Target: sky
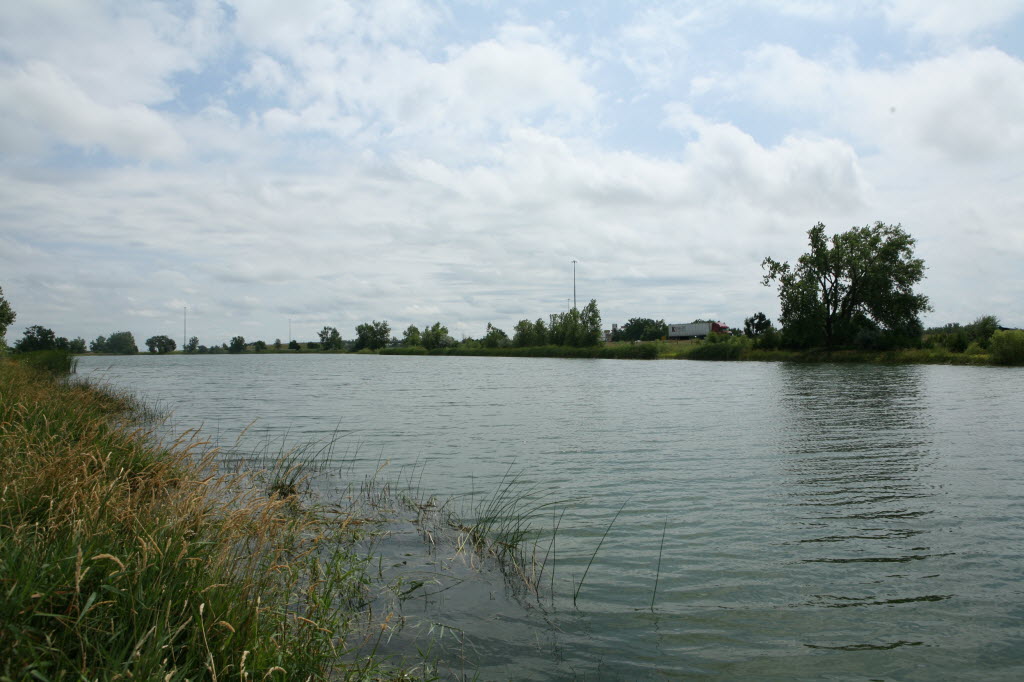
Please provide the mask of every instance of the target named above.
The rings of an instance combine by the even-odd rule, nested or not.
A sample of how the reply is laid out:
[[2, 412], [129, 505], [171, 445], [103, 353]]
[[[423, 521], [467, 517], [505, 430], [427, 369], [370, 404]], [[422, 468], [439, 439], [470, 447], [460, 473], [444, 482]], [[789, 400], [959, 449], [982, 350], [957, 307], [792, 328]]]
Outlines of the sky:
[[777, 317], [777, 293], [761, 284], [763, 258], [794, 261], [807, 248], [807, 230], [822, 221], [832, 233], [879, 222], [903, 225], [928, 269], [919, 290], [931, 299], [926, 326], [995, 314], [1007, 326], [1024, 326], [1024, 4], [1018, 0], [751, 0], [639, 1], [199, 0], [194, 2], [35, 0], [0, 3], [0, 288], [18, 315], [7, 341], [38, 323], [72, 339], [132, 330], [138, 342], [160, 333], [181, 341], [186, 310], [189, 335], [210, 346], [242, 334], [247, 340], [311, 340], [327, 324], [351, 339], [358, 323], [387, 319], [398, 337], [407, 326], [443, 322], [457, 338], [564, 311], [575, 293], [580, 306], [596, 298], [606, 328], [635, 316], [682, 322], [709, 317], [737, 327], [758, 310]]

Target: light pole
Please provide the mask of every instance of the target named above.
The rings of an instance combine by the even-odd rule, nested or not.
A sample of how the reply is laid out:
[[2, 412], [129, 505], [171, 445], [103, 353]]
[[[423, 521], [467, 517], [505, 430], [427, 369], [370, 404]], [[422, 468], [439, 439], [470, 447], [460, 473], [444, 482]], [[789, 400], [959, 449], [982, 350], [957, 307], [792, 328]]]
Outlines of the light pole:
[[183, 339], [182, 350], [184, 351], [187, 346], [187, 305], [183, 307]]
[[573, 259], [572, 261], [573, 265], [573, 306], [574, 310], [577, 306], [576, 295], [576, 266], [577, 260]]

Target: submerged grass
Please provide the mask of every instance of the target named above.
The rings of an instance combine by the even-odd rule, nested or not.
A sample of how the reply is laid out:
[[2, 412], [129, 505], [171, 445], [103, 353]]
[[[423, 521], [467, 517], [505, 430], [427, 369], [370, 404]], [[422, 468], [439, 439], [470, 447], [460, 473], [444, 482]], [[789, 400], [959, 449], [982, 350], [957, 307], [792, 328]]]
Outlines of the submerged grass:
[[292, 466], [284, 464], [283, 489], [269, 496], [251, 472], [220, 473], [196, 438], [161, 448], [124, 418], [135, 407], [130, 399], [93, 386], [65, 381], [21, 364], [0, 359], [0, 465], [6, 473], [0, 493], [0, 656], [0, 679], [258, 679], [395, 678], [410, 672], [389, 668], [372, 654], [387, 628], [388, 616], [367, 611], [370, 556], [359, 549], [360, 521], [348, 510], [292, 504], [290, 492], [300, 493]]

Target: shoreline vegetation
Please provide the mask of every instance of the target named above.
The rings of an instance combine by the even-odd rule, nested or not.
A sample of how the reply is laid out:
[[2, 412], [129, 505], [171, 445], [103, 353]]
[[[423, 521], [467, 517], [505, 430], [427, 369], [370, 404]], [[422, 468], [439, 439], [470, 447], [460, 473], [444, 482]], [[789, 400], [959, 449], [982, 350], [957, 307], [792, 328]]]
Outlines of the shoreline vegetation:
[[320, 466], [334, 465], [333, 444], [229, 458], [189, 430], [167, 445], [156, 440], [154, 430], [162, 417], [130, 395], [69, 377], [74, 361], [63, 351], [64, 363], [0, 357], [0, 464], [5, 472], [0, 507], [0, 679], [435, 679], [442, 667], [460, 661], [436, 661], [429, 641], [394, 652], [385, 645], [409, 626], [401, 605], [409, 599], [426, 598], [431, 581], [386, 563], [388, 538], [397, 533], [430, 538], [430, 552], [442, 544], [474, 572], [491, 561], [513, 591], [538, 597], [548, 552], [530, 523], [554, 503], [532, 501], [511, 475], [477, 506], [460, 514], [402, 482], [379, 479], [380, 470], [323, 501], [309, 478]]
[[[287, 349], [243, 350], [243, 354], [361, 354], [435, 356], [552, 358], [581, 359], [632, 359], [641, 360], [672, 359], [730, 361], [815, 363], [903, 364], [938, 364], [968, 366], [1024, 366], [1024, 330], [995, 331], [994, 337], [999, 334], [995, 349], [976, 346], [960, 351], [950, 349], [940, 344], [926, 345], [919, 348], [900, 348], [885, 350], [811, 348], [802, 350], [771, 348], [759, 348], [757, 342], [745, 337], [718, 335], [706, 340], [676, 341], [610, 342], [595, 346], [578, 347], [549, 345], [520, 347], [512, 346], [494, 348], [459, 345], [429, 349], [422, 346], [395, 346], [373, 350], [365, 349], [358, 351], [330, 350], [298, 344], [298, 348]], [[102, 355], [88, 352], [81, 355]], [[171, 355], [183, 355], [180, 350]]]

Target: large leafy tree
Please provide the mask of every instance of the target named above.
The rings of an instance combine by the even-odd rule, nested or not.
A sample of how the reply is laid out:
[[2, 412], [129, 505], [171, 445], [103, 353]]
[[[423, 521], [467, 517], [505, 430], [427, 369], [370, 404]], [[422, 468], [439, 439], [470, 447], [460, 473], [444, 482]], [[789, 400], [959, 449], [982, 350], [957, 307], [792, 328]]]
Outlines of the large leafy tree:
[[783, 336], [786, 344], [803, 347], [824, 345], [829, 348], [854, 343], [859, 335], [884, 333], [895, 339], [918, 339], [921, 331], [920, 314], [930, 309], [927, 297], [915, 292], [912, 288], [923, 279], [925, 267], [922, 259], [914, 257], [915, 240], [898, 225], [892, 226], [879, 222], [872, 226], [858, 227], [828, 237], [821, 222], [808, 231], [810, 250], [799, 258], [795, 266], [766, 257], [762, 264], [765, 287], [777, 282], [779, 290]]
[[429, 327], [425, 327], [421, 334], [421, 342], [424, 347], [428, 349], [443, 348], [453, 346], [456, 342], [454, 338], [450, 336], [448, 328], [439, 322], [437, 322]]
[[104, 352], [119, 354], [135, 354], [139, 352], [132, 332], [126, 331], [120, 331], [111, 334], [106, 340], [104, 347]]
[[247, 343], [243, 336], [240, 335], [232, 337], [230, 344], [227, 348], [229, 353], [240, 353], [244, 352], [247, 346]]
[[656, 320], [649, 318], [632, 318], [616, 331], [613, 337], [613, 341], [654, 341], [668, 336], [668, 324], [663, 320]]
[[356, 326], [357, 338], [353, 350], [357, 351], [364, 349], [377, 350], [386, 346], [390, 340], [391, 331], [389, 323], [385, 321], [374, 321]]
[[402, 346], [417, 346], [421, 345], [422, 339], [420, 329], [413, 324], [410, 324], [404, 332], [403, 335]]
[[171, 352], [176, 349], [176, 341], [165, 335], [158, 335], [148, 338], [145, 343], [150, 353], [154, 353], [163, 354]]
[[[21, 352], [27, 352], [58, 349], [57, 338], [52, 330], [38, 325], [27, 327], [22, 338], [15, 343], [15, 349]], [[63, 340], [67, 343], [66, 339]]]

